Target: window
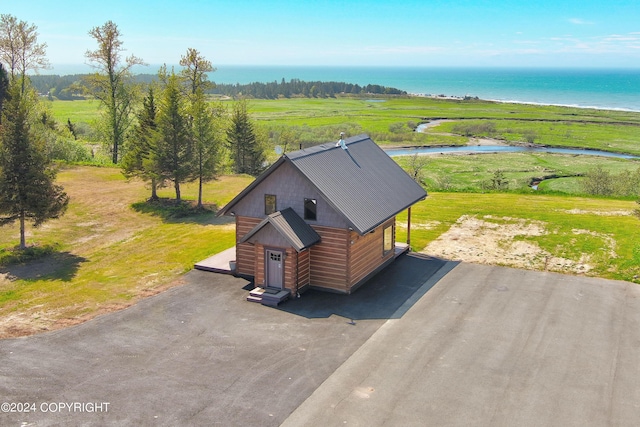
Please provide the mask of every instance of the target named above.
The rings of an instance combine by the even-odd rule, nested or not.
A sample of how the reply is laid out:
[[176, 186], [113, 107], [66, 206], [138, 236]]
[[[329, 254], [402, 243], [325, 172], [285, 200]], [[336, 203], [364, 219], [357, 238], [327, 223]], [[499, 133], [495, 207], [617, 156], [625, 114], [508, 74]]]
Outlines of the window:
[[269, 215], [275, 212], [276, 212], [276, 196], [267, 194], [265, 196], [265, 215]]
[[393, 225], [390, 225], [385, 228], [384, 227], [383, 236], [383, 254], [385, 255], [392, 250], [394, 246], [393, 235]]
[[279, 253], [269, 252], [270, 258], [270, 260], [278, 262], [282, 261], [281, 260], [281, 253]]
[[307, 220], [314, 220], [314, 222], [317, 218], [317, 201], [318, 200], [314, 199], [305, 198], [304, 201], [304, 219]]

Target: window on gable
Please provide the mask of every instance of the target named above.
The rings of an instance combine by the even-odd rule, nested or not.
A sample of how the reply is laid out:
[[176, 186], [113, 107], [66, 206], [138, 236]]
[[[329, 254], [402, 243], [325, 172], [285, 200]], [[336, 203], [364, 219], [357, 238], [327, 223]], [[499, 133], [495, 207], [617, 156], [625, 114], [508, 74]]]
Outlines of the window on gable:
[[274, 195], [265, 194], [265, 215], [269, 215], [275, 212], [276, 212], [276, 196]]
[[305, 198], [304, 201], [304, 219], [307, 220], [314, 220], [314, 222], [317, 218], [317, 201], [318, 200], [314, 199]]

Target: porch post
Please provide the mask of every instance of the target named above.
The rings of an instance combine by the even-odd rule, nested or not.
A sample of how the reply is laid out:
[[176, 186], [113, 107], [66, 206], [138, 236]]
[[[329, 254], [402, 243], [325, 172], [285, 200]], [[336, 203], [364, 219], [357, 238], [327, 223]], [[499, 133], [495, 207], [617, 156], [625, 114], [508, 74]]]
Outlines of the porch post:
[[406, 242], [408, 246], [409, 244], [409, 251], [411, 251], [410, 244], [411, 223], [411, 207], [408, 208], [407, 221], [407, 240]]

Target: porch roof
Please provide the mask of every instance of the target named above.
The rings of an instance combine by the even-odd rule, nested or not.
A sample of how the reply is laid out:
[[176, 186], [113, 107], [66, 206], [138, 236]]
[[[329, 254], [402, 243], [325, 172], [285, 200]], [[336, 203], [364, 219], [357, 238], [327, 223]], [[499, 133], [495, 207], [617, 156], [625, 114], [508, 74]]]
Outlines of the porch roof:
[[282, 235], [293, 248], [299, 252], [307, 248], [320, 241], [320, 237], [314, 229], [308, 224], [291, 208], [287, 208], [270, 214], [241, 239], [238, 243], [243, 243], [247, 241], [262, 229], [269, 224]]

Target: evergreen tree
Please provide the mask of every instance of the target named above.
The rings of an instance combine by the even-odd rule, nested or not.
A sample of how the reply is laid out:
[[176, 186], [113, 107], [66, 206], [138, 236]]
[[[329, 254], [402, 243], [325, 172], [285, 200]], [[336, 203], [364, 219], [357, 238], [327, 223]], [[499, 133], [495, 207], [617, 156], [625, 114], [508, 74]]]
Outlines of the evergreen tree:
[[150, 183], [151, 191], [151, 195], [150, 200], [158, 200], [157, 189], [162, 180], [158, 166], [158, 139], [160, 135], [158, 129], [157, 117], [158, 111], [155, 99], [155, 91], [153, 87], [150, 87], [147, 94], [143, 100], [143, 108], [137, 115], [138, 122], [134, 128], [128, 144], [129, 148], [123, 157], [121, 164], [123, 174], [128, 178], [137, 177]]
[[187, 118], [185, 102], [178, 78], [172, 70], [170, 75], [165, 76], [166, 80], [163, 97], [158, 116], [158, 127], [160, 134], [158, 142], [158, 171], [160, 175], [173, 182], [177, 201], [181, 200], [180, 184], [189, 180], [193, 176], [192, 169], [194, 154], [189, 120]]
[[[25, 221], [32, 220], [35, 228], [50, 219], [57, 218], [65, 212], [69, 199], [61, 186], [54, 184], [56, 174], [46, 156], [43, 141], [37, 138], [37, 134], [31, 130], [32, 111], [36, 102], [35, 94], [32, 93], [21, 79], [14, 79], [11, 83], [9, 91], [10, 96], [7, 101], [2, 112], [3, 124], [0, 130], [0, 225], [10, 224], [16, 221], [20, 222], [20, 249], [26, 248], [25, 233]], [[28, 89], [23, 92], [23, 87]]]
[[264, 151], [256, 136], [253, 126], [247, 111], [247, 104], [244, 99], [235, 103], [233, 109], [231, 119], [231, 124], [227, 131], [227, 141], [232, 152], [236, 173], [240, 174], [244, 173], [256, 176], [262, 171], [265, 156]]
[[203, 183], [215, 179], [217, 172], [217, 157], [219, 145], [219, 136], [220, 130], [218, 125], [222, 119], [224, 110], [221, 105], [214, 109], [210, 108], [205, 99], [205, 93], [215, 87], [214, 83], [208, 80], [208, 74], [216, 70], [209, 61], [204, 58], [196, 49], [188, 48], [186, 55], [181, 57], [180, 65], [184, 67], [179, 74], [188, 94], [190, 119], [190, 132], [194, 149], [194, 163], [192, 173], [192, 178], [198, 180], [199, 187], [197, 207], [202, 208], [202, 195]]
[[2, 123], [1, 115], [4, 103], [8, 96], [9, 84], [9, 79], [6, 71], [0, 62], [0, 126]]
[[224, 108], [220, 104], [214, 109], [208, 106], [201, 91], [191, 106], [192, 116], [192, 134], [195, 150], [195, 177], [198, 181], [199, 186], [198, 197], [198, 207], [202, 208], [202, 197], [203, 183], [215, 179], [217, 175], [217, 157], [219, 149], [219, 134], [222, 132], [218, 125], [221, 121], [224, 113]]

